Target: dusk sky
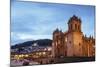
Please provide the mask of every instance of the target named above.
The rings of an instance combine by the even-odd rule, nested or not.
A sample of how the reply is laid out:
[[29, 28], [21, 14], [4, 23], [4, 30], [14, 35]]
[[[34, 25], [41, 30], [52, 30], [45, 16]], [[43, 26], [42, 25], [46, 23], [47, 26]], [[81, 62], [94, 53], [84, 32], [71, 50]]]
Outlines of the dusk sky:
[[63, 31], [64, 32], [68, 30], [68, 25], [67, 25], [69, 18], [73, 16], [74, 15], [75, 15], [81, 18], [82, 22], [82, 29], [83, 33], [87, 35], [88, 36], [93, 35], [94, 37], [95, 27], [95, 7], [93, 6], [80, 5], [62, 4], [47, 3], [31, 2], [24, 2], [16, 1], [12, 1], [11, 4], [11, 45], [18, 43], [24, 42], [25, 41], [41, 39], [52, 39], [52, 35], [53, 31], [57, 28]]

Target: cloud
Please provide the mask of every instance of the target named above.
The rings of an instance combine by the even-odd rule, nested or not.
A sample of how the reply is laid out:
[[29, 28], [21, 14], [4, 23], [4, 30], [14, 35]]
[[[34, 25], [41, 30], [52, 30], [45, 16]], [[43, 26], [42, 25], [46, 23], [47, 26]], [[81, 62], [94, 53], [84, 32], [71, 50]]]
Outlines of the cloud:
[[[24, 33], [26, 34], [18, 33], [11, 32], [11, 45], [18, 44], [16, 43], [21, 43], [27, 41], [32, 40], [45, 39], [52, 39], [52, 35], [36, 35], [28, 34]], [[12, 41], [12, 39], [13, 39], [13, 40]]]
[[67, 23], [70, 17], [74, 14], [75, 14], [80, 17], [82, 18], [82, 30], [85, 34], [89, 35], [93, 35], [94, 31], [94, 7], [92, 6], [85, 6], [73, 5], [57, 4], [42, 3], [28, 2], [23, 2], [15, 1], [11, 3], [11, 33], [12, 31], [11, 36], [11, 41], [12, 43], [16, 43], [21, 42], [26, 40], [35, 39], [52, 38], [52, 34], [55, 29], [57, 28], [62, 29], [63, 33], [64, 32], [68, 29], [68, 27]]

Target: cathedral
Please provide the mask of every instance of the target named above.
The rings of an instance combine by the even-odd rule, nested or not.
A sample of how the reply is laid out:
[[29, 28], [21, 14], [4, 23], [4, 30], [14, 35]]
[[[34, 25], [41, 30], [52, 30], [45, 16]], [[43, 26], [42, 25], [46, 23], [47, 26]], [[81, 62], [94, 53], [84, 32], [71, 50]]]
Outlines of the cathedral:
[[53, 37], [52, 48], [52, 53], [53, 57], [91, 57], [95, 56], [95, 38], [92, 36], [88, 37], [85, 35], [83, 33], [81, 29], [81, 25], [82, 23], [81, 19], [74, 15], [69, 19], [68, 24], [68, 31], [63, 32], [57, 28], [53, 33]]

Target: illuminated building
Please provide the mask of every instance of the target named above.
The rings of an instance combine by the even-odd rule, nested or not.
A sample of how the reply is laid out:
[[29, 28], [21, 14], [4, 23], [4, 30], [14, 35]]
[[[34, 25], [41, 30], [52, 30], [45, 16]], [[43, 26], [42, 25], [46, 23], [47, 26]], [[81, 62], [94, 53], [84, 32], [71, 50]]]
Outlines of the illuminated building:
[[68, 31], [64, 32], [60, 31], [62, 30], [56, 29], [53, 33], [53, 38], [52, 47], [52, 51], [53, 57], [74, 57], [72, 56], [77, 57], [90, 57], [95, 56], [95, 40], [92, 36], [88, 37], [84, 36], [84, 35], [81, 29], [81, 23], [82, 23], [81, 19], [74, 15], [69, 19], [68, 24]]

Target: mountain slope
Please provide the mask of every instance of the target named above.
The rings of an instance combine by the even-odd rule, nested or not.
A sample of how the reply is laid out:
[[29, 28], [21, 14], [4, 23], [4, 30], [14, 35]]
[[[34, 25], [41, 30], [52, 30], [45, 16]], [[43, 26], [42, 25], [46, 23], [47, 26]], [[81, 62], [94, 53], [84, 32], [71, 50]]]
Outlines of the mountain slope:
[[27, 41], [22, 43], [16, 44], [12, 46], [11, 45], [11, 49], [20, 48], [20, 47], [24, 47], [33, 46], [31, 45], [37, 43], [39, 47], [40, 46], [51, 46], [52, 44], [52, 40], [48, 39], [38, 39], [40, 40]]

